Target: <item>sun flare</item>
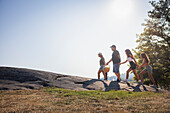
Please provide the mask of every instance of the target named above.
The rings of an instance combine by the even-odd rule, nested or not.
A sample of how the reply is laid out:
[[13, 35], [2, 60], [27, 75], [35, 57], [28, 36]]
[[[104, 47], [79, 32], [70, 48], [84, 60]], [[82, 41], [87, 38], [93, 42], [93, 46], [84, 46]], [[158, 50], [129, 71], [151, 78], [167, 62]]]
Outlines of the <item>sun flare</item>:
[[112, 9], [113, 15], [118, 18], [124, 18], [128, 17], [132, 14], [133, 10], [133, 7], [134, 5], [132, 0], [114, 0], [113, 2]]

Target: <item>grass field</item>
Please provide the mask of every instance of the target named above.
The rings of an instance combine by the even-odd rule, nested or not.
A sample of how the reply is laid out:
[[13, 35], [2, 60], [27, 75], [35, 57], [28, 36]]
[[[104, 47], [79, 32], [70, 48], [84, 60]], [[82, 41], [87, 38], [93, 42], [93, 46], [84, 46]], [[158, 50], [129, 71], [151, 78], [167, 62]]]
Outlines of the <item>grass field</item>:
[[170, 93], [163, 93], [143, 92], [139, 92], [117, 91], [110, 91], [106, 92], [102, 91], [75, 91], [57, 88], [43, 88], [45, 89], [37, 90], [22, 90], [0, 91], [0, 112], [55, 112], [60, 113], [65, 112], [88, 113], [99, 112], [108, 113], [116, 112], [114, 113], [133, 112], [138, 112], [159, 113], [169, 113], [170, 111]]

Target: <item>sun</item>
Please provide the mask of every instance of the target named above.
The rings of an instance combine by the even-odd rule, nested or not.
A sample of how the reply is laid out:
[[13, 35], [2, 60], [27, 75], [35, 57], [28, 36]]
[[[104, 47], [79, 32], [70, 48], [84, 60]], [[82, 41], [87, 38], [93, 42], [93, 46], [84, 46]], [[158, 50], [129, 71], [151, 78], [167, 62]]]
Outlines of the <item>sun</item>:
[[120, 19], [122, 18], [126, 18], [130, 16], [131, 16], [131, 13], [132, 15], [134, 5], [132, 0], [114, 0], [112, 6], [111, 5], [112, 9], [113, 14], [112, 12], [113, 16], [114, 16]]

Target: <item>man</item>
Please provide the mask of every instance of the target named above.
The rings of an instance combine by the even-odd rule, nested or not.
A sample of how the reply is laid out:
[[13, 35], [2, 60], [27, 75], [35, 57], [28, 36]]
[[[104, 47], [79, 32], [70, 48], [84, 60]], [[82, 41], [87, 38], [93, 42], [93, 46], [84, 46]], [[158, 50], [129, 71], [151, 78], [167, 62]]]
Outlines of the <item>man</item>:
[[120, 82], [121, 81], [120, 76], [119, 68], [119, 64], [121, 61], [119, 52], [116, 50], [116, 46], [114, 45], [112, 45], [111, 48], [113, 52], [112, 57], [106, 64], [107, 66], [112, 60], [113, 62], [113, 71], [116, 75], [118, 79], [117, 78], [117, 82]]

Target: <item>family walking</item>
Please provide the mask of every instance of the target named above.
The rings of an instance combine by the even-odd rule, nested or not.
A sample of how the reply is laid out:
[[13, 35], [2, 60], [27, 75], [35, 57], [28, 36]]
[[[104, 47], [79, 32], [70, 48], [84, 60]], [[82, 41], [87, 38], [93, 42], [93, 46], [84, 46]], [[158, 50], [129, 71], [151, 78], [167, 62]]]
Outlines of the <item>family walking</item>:
[[[130, 66], [130, 67], [127, 71], [126, 75], [126, 79], [125, 82], [128, 82], [129, 72], [132, 71], [133, 71], [133, 72], [136, 77], [138, 81], [138, 83], [143, 83], [143, 74], [147, 72], [148, 72], [148, 74], [155, 87], [156, 87], [156, 84], [153, 77], [152, 76], [152, 68], [149, 64], [150, 62], [149, 58], [146, 53], [141, 53], [141, 57], [143, 60], [143, 61], [142, 65], [138, 65], [130, 50], [128, 49], [125, 50], [125, 52], [127, 56], [127, 60], [121, 63], [121, 60], [120, 55], [118, 50], [116, 50], [116, 46], [114, 45], [112, 45], [111, 48], [113, 52], [112, 57], [107, 63], [106, 63], [104, 58], [102, 54], [103, 53], [99, 53], [98, 55], [100, 58], [100, 67], [98, 73], [98, 79], [100, 79], [100, 73], [103, 73], [105, 81], [106, 79], [107, 81], [107, 73], [105, 69], [105, 66], [109, 64], [111, 62], [113, 62], [113, 71], [117, 77], [117, 82], [120, 82], [121, 81], [119, 67], [120, 69], [120, 65], [125, 64], [123, 63], [129, 62]], [[141, 67], [145, 67], [145, 69], [140, 72], [140, 79], [136, 71], [136, 68], [140, 69]]]

